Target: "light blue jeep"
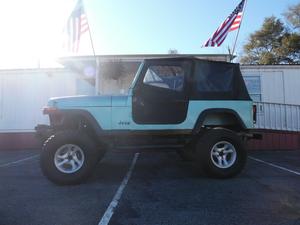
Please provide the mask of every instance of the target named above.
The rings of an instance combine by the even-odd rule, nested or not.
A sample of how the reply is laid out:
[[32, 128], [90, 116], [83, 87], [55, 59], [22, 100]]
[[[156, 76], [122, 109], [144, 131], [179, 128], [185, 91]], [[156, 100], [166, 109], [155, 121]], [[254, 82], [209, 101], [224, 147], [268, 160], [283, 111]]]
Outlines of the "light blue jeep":
[[167, 58], [162, 59], [148, 59], [143, 62], [138, 71], [126, 96], [83, 96], [56, 98], [51, 98], [48, 103], [48, 107], [44, 109], [44, 113], [50, 115], [50, 127], [37, 126], [37, 133], [41, 136], [47, 136], [41, 155], [41, 167], [44, 174], [52, 181], [59, 184], [73, 184], [80, 183], [90, 175], [93, 169], [109, 148], [135, 148], [139, 149], [148, 148], [171, 148], [176, 150], [183, 159], [191, 160], [204, 171], [211, 176], [223, 178], [231, 177], [239, 173], [245, 165], [246, 159], [246, 152], [244, 146], [244, 141], [254, 136], [250, 131], [253, 127], [254, 120], [253, 105], [244, 83], [238, 64], [202, 60], [195, 58]]

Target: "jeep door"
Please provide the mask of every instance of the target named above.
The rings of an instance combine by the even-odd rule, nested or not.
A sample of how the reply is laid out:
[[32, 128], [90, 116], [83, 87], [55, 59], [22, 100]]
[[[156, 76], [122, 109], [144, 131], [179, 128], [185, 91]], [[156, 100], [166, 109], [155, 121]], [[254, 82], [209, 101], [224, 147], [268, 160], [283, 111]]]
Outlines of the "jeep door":
[[188, 92], [187, 83], [191, 68], [191, 61], [179, 59], [167, 60], [158, 60], [147, 60], [141, 73], [133, 90], [132, 106], [133, 118], [134, 122], [138, 124], [178, 124], [183, 122], [186, 118], [188, 106]]

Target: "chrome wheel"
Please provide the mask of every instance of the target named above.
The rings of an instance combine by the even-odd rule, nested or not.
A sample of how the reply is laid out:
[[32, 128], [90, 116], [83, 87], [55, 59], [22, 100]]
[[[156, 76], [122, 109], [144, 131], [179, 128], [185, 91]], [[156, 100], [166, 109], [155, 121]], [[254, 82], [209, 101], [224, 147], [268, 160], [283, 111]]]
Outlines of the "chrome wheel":
[[83, 151], [79, 146], [72, 144], [66, 144], [62, 146], [56, 151], [54, 158], [54, 161], [56, 168], [60, 171], [64, 173], [73, 173], [79, 170], [82, 166], [84, 162], [84, 155]]
[[211, 150], [211, 159], [214, 165], [219, 168], [224, 169], [231, 167], [235, 162], [237, 157], [237, 155], [235, 147], [230, 143], [226, 141], [220, 141], [213, 146]]

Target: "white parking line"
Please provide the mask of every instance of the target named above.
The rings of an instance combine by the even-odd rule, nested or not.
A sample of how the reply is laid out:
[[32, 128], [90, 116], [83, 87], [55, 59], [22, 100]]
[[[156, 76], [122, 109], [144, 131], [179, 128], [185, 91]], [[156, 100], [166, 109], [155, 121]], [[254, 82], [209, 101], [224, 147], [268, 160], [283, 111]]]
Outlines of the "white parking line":
[[260, 162], [273, 167], [283, 170], [287, 172], [293, 173], [294, 174], [300, 176], [300, 172], [294, 171], [278, 165], [264, 161], [260, 159], [258, 159], [250, 156], [247, 158], [249, 158], [255, 161]]
[[125, 177], [124, 177], [122, 182], [114, 196], [110, 204], [106, 210], [99, 223], [97, 224], [100, 225], [108, 225], [109, 222], [118, 204], [124, 190], [131, 176], [137, 160], [139, 156], [139, 153], [135, 153], [135, 154], [130, 167]]
[[33, 159], [39, 156], [39, 154], [38, 154], [25, 158], [15, 161], [3, 164], [0, 165], [0, 168], [6, 167], [20, 163], [25, 161]]

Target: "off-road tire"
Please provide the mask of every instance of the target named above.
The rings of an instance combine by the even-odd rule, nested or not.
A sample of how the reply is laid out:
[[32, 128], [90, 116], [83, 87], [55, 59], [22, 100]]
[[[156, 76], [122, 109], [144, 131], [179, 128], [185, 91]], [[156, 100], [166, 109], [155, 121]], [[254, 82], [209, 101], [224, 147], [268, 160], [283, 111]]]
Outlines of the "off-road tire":
[[[241, 138], [234, 132], [227, 129], [218, 128], [212, 129], [207, 131], [198, 141], [195, 152], [197, 167], [202, 169], [208, 176], [218, 178], [229, 178], [235, 176], [240, 173], [246, 164], [247, 154], [244, 144]], [[230, 167], [226, 168], [220, 168], [214, 164], [213, 160], [211, 155], [213, 147], [218, 143], [223, 142], [227, 142], [234, 146], [236, 153], [236, 159]]]
[[[85, 181], [91, 174], [91, 173], [97, 164], [99, 160], [99, 154], [103, 154], [97, 148], [97, 146], [93, 140], [86, 135], [77, 131], [62, 131], [53, 135], [46, 140], [43, 146], [40, 158], [40, 163], [41, 169], [44, 175], [51, 181], [56, 184], [63, 185], [72, 185], [81, 183]], [[84, 156], [83, 164], [79, 170], [75, 172], [71, 173], [64, 173], [59, 170], [56, 166], [54, 161], [55, 154], [58, 149], [62, 146], [67, 144], [73, 144], [78, 146], [82, 149]]]

